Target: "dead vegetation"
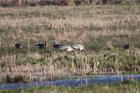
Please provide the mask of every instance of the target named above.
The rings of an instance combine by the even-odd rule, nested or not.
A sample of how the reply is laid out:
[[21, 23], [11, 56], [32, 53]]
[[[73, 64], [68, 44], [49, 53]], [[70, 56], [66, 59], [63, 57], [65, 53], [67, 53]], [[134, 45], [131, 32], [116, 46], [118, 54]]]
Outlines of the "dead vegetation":
[[[140, 40], [139, 36], [140, 34], [139, 30], [140, 20], [140, 16], [139, 5], [124, 6], [84, 6], [74, 7], [70, 6], [60, 7], [56, 6], [36, 7], [4, 8], [0, 8], [0, 78], [1, 82], [20, 82], [41, 81], [60, 78], [63, 77], [71, 77], [75, 75], [102, 74], [117, 74], [136, 73], [140, 73]], [[85, 46], [86, 51], [82, 52], [71, 52], [73, 53], [58, 51], [52, 48], [52, 42], [59, 42], [63, 44], [80, 43]], [[42, 44], [42, 41], [46, 43], [47, 47], [40, 49], [33, 46], [37, 44]], [[15, 48], [15, 44], [18, 43], [22, 44], [22, 48], [18, 49]], [[124, 45], [130, 45], [129, 49], [124, 49]]]

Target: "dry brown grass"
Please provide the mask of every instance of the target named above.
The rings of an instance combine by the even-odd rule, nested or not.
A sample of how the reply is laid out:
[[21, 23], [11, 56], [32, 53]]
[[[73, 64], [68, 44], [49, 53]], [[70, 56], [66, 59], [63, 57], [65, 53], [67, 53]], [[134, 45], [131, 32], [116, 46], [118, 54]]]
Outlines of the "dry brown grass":
[[[64, 7], [58, 7], [54, 6], [46, 7], [38, 7], [6, 8], [0, 8], [0, 70], [0, 78], [6, 77], [10, 75], [13, 81], [15, 76], [19, 78], [21, 76], [30, 81], [37, 80], [55, 79], [59, 77], [66, 76], [70, 77], [74, 75], [97, 74], [101, 74], [108, 73], [106, 74], [119, 73], [128, 73], [129, 71], [135, 73], [140, 73], [139, 68], [140, 62], [139, 56], [140, 40], [139, 36], [140, 34], [139, 30], [140, 20], [140, 15], [139, 6], [134, 5], [130, 6], [92, 6], [74, 7], [70, 6]], [[86, 47], [86, 52], [78, 52], [70, 53], [58, 51], [52, 49], [52, 43], [54, 40], [63, 44], [76, 43], [81, 43]], [[37, 42], [43, 42], [47, 42], [47, 48], [43, 50], [39, 50], [33, 47]], [[23, 49], [19, 50], [14, 48], [14, 44], [18, 42], [23, 43]], [[125, 50], [121, 48], [126, 42], [132, 46], [129, 50]], [[111, 47], [113, 47], [109, 50], [104, 50]], [[98, 52], [95, 52], [97, 48]]]
[[[97, 38], [101, 36], [107, 36], [105, 37], [114, 36], [122, 36], [124, 35], [130, 37], [134, 35], [139, 34], [138, 28], [134, 31], [130, 29], [128, 32], [129, 26], [135, 27], [139, 27], [140, 22], [139, 17], [139, 15], [135, 15], [117, 16], [110, 16], [106, 15], [104, 16], [97, 16], [90, 18], [75, 18], [57, 19], [50, 19], [46, 17], [42, 18], [43, 17], [39, 18], [33, 17], [35, 18], [17, 19], [10, 19], [12, 18], [2, 19], [0, 21], [0, 27], [5, 30], [10, 28], [13, 31], [8, 31], [6, 35], [6, 36], [0, 38], [7, 38], [9, 37], [11, 41], [9, 42], [7, 42], [11, 47], [13, 43], [12, 41], [20, 40], [21, 41], [27, 40], [29, 36], [33, 38], [30, 38], [34, 41], [39, 41], [40, 38], [44, 40], [49, 40], [50, 37], [54, 38], [58, 37], [57, 38], [58, 41], [62, 41], [68, 39], [69, 39], [73, 42], [77, 42], [77, 41], [82, 42], [85, 42], [86, 39], [89, 35]], [[37, 33], [32, 33], [33, 31], [37, 31]], [[31, 30], [30, 33], [26, 33], [29, 31], [27, 30]], [[47, 31], [51, 29], [53, 31], [49, 32], [51, 31]], [[58, 32], [54, 31], [56, 30], [60, 30]], [[76, 38], [78, 40], [76, 41], [75, 40]], [[34, 28], [39, 27], [36, 29]], [[3, 43], [2, 40], [1, 43]], [[111, 31], [114, 30], [116, 31]]]

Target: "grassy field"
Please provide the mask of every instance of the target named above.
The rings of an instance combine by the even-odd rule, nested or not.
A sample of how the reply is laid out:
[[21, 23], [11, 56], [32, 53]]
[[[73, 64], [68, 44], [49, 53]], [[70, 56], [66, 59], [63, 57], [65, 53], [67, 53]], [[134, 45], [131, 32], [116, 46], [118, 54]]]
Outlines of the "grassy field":
[[[14, 82], [22, 82], [41, 81], [45, 80], [56, 79], [64, 77], [72, 77], [75, 75], [81, 76], [83, 75], [106, 74], [124, 74], [133, 73], [137, 74], [140, 73], [140, 17], [140, 5], [124, 5], [120, 6], [108, 5], [104, 5], [102, 6], [74, 6], [76, 7], [68, 6], [50, 6], [40, 7], [42, 6], [34, 7], [22, 7], [4, 8], [0, 8], [0, 82], [7, 82], [5, 83]], [[67, 44], [80, 43], [84, 45], [87, 51], [81, 52], [71, 52], [73, 53], [59, 51], [52, 48], [52, 42], [55, 41], [59, 42], [63, 44]], [[47, 49], [37, 49], [34, 45], [41, 42], [47, 42]], [[23, 43], [23, 48], [19, 50], [13, 46], [18, 42]], [[128, 44], [131, 46], [130, 49], [123, 49], [124, 44]]]

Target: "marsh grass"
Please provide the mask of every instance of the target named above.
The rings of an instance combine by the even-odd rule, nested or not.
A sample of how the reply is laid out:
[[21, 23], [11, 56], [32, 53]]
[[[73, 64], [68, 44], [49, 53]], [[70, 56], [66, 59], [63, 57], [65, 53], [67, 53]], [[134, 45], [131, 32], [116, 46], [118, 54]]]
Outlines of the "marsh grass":
[[[0, 64], [1, 66], [1, 71], [0, 69], [1, 77], [2, 81], [1, 82], [5, 81], [7, 74], [8, 75], [15, 77], [19, 76], [20, 74], [22, 78], [23, 77], [26, 76], [30, 78], [30, 81], [43, 81], [52, 79], [56, 79], [67, 76], [67, 78], [70, 78], [75, 75], [83, 75], [106, 74], [122, 74], [135, 73], [139, 73], [140, 71], [140, 53], [135, 50], [111, 49], [113, 50], [106, 50], [96, 53], [98, 52], [80, 52], [82, 53], [75, 52], [71, 53], [63, 52], [52, 52], [51, 56], [50, 54], [48, 54], [42, 55], [34, 53], [29, 55], [22, 56], [22, 54], [20, 55], [13, 56], [13, 55], [5, 57], [3, 61], [2, 62], [2, 58]], [[47, 74], [47, 78], [46, 76]]]
[[[109, 5], [104, 6], [67, 6], [63, 7], [53, 6], [48, 6], [42, 7], [38, 6], [33, 8], [34, 7], [6, 8], [0, 8], [0, 72], [1, 76], [0, 77], [1, 81], [7, 77], [7, 75], [10, 75], [12, 80], [17, 77], [29, 77], [29, 82], [34, 81], [42, 81], [50, 79], [56, 79], [61, 78], [66, 76], [70, 77], [74, 75], [78, 75], [103, 74], [115, 74], [136, 73], [140, 73], [140, 40], [139, 36], [140, 24], [139, 5], [123, 5], [119, 6]], [[56, 41], [65, 44], [81, 43], [85, 46], [86, 50], [85, 52], [74, 52], [72, 53], [56, 50], [52, 48], [52, 42]], [[46, 49], [36, 49], [35, 44], [42, 42], [46, 42], [47, 46]], [[19, 42], [23, 45], [23, 49], [15, 49], [14, 45]], [[123, 44], [128, 44], [132, 47], [129, 49], [123, 49]]]

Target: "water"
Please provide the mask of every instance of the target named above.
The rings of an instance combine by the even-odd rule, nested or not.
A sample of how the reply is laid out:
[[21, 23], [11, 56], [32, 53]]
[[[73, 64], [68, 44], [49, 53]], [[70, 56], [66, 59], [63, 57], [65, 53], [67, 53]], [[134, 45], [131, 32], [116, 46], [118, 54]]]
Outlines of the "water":
[[92, 78], [91, 77], [89, 78], [73, 79], [59, 80], [50, 81], [40, 82], [25, 83], [21, 83], [7, 84], [1, 84], [0, 86], [0, 90], [9, 90], [22, 89], [35, 87], [48, 86], [52, 85], [59, 86], [65, 86], [76, 87], [84, 85], [95, 84], [106, 84], [117, 83], [125, 80], [129, 80], [131, 79], [140, 81], [140, 75], [99, 75], [101, 76], [96, 76]]

